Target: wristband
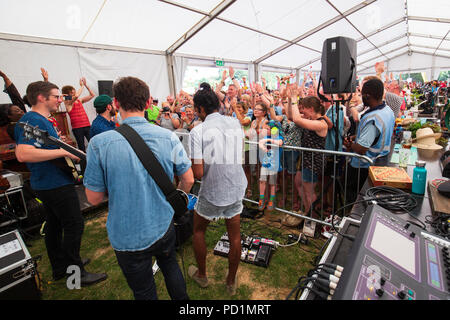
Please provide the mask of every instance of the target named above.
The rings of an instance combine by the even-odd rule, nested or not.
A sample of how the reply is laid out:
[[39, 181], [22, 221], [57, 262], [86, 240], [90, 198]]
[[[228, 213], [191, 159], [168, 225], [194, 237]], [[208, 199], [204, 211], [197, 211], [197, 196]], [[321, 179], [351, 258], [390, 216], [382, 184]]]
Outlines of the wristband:
[[270, 104], [270, 108], [273, 108], [275, 106], [272, 104]]
[[235, 77], [232, 77], [231, 79], [232, 81], [235, 80]]

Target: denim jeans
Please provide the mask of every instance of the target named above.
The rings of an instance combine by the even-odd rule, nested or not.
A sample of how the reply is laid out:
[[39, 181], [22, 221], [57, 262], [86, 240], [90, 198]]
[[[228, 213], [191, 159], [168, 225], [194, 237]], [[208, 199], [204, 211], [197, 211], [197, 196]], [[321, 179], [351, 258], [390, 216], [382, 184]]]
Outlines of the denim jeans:
[[77, 194], [74, 185], [67, 185], [59, 188], [48, 190], [35, 190], [38, 197], [43, 203], [46, 213], [45, 238], [45, 242], [48, 255], [52, 268], [55, 277], [65, 274], [66, 270], [69, 265], [78, 265], [83, 273], [84, 269], [80, 257], [80, 249], [82, 236], [84, 228], [84, 223]]
[[169, 229], [164, 236], [150, 247], [141, 251], [115, 251], [116, 257], [129, 286], [133, 292], [134, 296], [136, 300], [158, 300], [153, 274], [152, 265], [152, 257], [155, 256], [157, 263], [163, 274], [168, 292], [172, 300], [188, 300], [189, 298], [187, 294], [185, 281], [176, 259], [175, 247], [176, 233], [172, 222]]

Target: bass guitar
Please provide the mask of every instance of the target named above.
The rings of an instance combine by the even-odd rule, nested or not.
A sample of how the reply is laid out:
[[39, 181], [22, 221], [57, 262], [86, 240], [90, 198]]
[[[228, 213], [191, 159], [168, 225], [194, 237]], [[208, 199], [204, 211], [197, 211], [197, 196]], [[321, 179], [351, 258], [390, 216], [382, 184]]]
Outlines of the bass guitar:
[[[35, 146], [40, 147], [44, 145], [50, 145], [59, 147], [65, 150], [79, 158], [83, 161], [86, 161], [86, 154], [82, 151], [76, 148], [75, 148], [61, 140], [52, 136], [45, 130], [38, 128], [38, 126], [33, 126], [27, 123], [23, 122], [18, 122], [17, 125], [25, 130], [23, 133], [26, 140], [35, 140]], [[79, 181], [81, 175], [74, 162], [70, 157], [64, 157], [64, 159], [62, 158], [52, 160], [51, 162], [58, 167], [68, 174], [72, 175], [75, 181]]]

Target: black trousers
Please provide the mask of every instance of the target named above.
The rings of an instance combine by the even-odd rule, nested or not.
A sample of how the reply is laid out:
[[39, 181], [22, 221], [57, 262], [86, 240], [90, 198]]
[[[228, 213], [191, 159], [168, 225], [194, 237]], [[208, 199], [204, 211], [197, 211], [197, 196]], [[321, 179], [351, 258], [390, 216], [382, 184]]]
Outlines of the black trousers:
[[158, 298], [152, 268], [152, 257], [156, 257], [156, 260], [163, 274], [165, 281], [167, 290], [172, 300], [189, 300], [186, 288], [185, 280], [177, 262], [175, 249], [176, 233], [173, 223], [172, 223], [165, 235], [150, 247], [141, 251], [115, 251], [116, 257], [129, 286], [132, 290], [136, 300], [157, 300]]
[[80, 253], [81, 240], [84, 227], [84, 223], [77, 194], [73, 185], [67, 185], [56, 189], [46, 190], [35, 190], [38, 197], [43, 203], [46, 210], [45, 241], [48, 255], [52, 268], [53, 276], [59, 276], [65, 274], [68, 266], [73, 265], [78, 265], [83, 274], [84, 270], [81, 260]]
[[75, 137], [78, 147], [78, 149], [82, 150], [84, 152], [86, 151], [84, 138], [86, 138], [89, 143], [90, 137], [90, 126], [86, 126], [88, 127], [84, 127], [73, 129], [72, 130], [72, 131]]
[[[89, 143], [90, 139], [90, 126], [86, 127], [72, 129], [72, 131], [75, 137], [78, 147], [81, 151], [86, 152], [85, 141], [85, 137]], [[80, 162], [81, 170], [83, 176], [87, 165], [85, 160], [81, 160]]]

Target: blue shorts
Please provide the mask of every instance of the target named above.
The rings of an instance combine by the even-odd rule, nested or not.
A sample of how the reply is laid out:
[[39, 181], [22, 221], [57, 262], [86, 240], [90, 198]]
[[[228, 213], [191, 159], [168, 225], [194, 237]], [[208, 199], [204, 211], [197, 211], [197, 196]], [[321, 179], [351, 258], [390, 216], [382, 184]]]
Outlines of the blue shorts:
[[200, 196], [197, 201], [195, 205], [195, 209], [196, 213], [205, 219], [212, 221], [217, 220], [221, 218], [230, 219], [237, 215], [242, 213], [243, 208], [243, 204], [242, 199], [230, 205], [226, 206], [217, 206], [211, 203], [204, 198]]
[[297, 164], [299, 157], [299, 152], [295, 150], [291, 150], [287, 149], [288, 150], [283, 150], [283, 168], [287, 170], [288, 173], [292, 175], [296, 174], [297, 168]]
[[313, 183], [319, 182], [318, 181], [318, 175], [312, 172], [312, 170], [308, 168], [303, 168], [302, 171], [302, 180], [306, 182]]

